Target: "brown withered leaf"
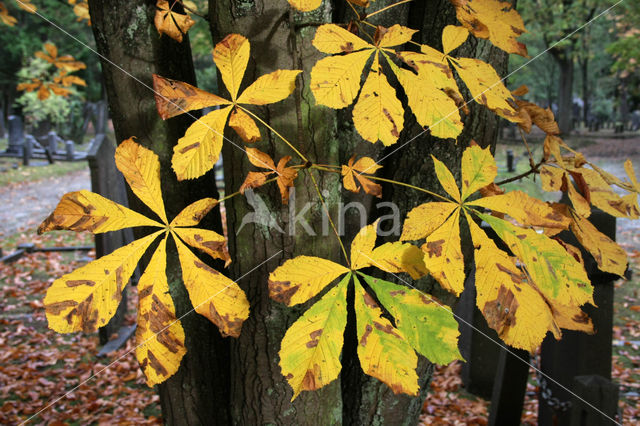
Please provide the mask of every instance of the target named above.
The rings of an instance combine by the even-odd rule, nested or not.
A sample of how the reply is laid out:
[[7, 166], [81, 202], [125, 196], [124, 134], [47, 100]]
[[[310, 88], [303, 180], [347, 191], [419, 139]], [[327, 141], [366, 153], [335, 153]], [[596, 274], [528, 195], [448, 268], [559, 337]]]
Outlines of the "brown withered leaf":
[[345, 189], [356, 193], [360, 191], [356, 182], [356, 178], [365, 193], [381, 198], [382, 194], [382, 188], [380, 184], [375, 183], [361, 173], [365, 172], [373, 175], [381, 166], [376, 164], [374, 160], [368, 157], [363, 157], [354, 163], [355, 156], [352, 156], [346, 165], [342, 165], [343, 184]]

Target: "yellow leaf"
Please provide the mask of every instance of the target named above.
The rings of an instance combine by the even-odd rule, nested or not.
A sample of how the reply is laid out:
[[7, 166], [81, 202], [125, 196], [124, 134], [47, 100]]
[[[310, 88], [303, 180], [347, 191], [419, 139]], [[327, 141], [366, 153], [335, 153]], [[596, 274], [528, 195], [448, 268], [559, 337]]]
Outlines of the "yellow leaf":
[[180, 323], [176, 318], [175, 308], [169, 290], [166, 274], [166, 237], [160, 243], [138, 283], [139, 305], [138, 310], [136, 336], [136, 356], [147, 379], [147, 383], [150, 387], [163, 382], [177, 371], [186, 350], [184, 345], [185, 333]]
[[453, 74], [444, 54], [426, 45], [421, 45], [421, 53], [415, 52], [400, 52], [396, 54], [400, 59], [417, 72], [420, 78], [431, 82], [437, 89], [449, 90], [455, 92], [460, 96], [459, 90]]
[[389, 83], [381, 68], [377, 54], [376, 54], [369, 74], [363, 86], [358, 100], [353, 110], [353, 122], [357, 131], [365, 140], [374, 143], [380, 140], [386, 146], [396, 143], [404, 124], [404, 110], [402, 104], [397, 98], [395, 90]]
[[371, 252], [369, 261], [371, 265], [386, 272], [395, 273], [404, 272], [408, 274], [415, 280], [425, 276], [428, 272], [424, 263], [424, 253], [416, 246], [399, 242], [390, 242], [377, 247]]
[[246, 189], [255, 188], [259, 187], [265, 184], [268, 176], [275, 172], [249, 172], [243, 183], [239, 189], [239, 192], [243, 194]]
[[177, 176], [178, 180], [193, 179], [201, 176], [213, 168], [219, 157], [222, 148], [224, 127], [228, 116], [231, 110], [231, 105], [211, 112], [192, 124], [187, 130], [184, 136], [178, 142], [174, 148], [174, 152], [172, 160], [172, 167]]
[[352, 274], [347, 274], [339, 284], [328, 292], [296, 321], [287, 331], [282, 340], [279, 355], [282, 374], [287, 380], [293, 390], [292, 401], [303, 391], [316, 390], [334, 381], [338, 376], [341, 369], [340, 356], [343, 344], [343, 336], [347, 321], [347, 308], [346, 304], [347, 286]]
[[37, 11], [37, 8], [31, 2], [31, 0], [21, 0], [15, 2], [17, 6], [26, 11], [33, 14]]
[[276, 171], [278, 175], [277, 182], [278, 187], [281, 194], [281, 200], [284, 205], [288, 204], [289, 194], [289, 188], [294, 186], [294, 180], [297, 178], [298, 174], [297, 170], [291, 167], [286, 167], [286, 165], [291, 158], [291, 156], [285, 156], [280, 159], [277, 167]]
[[600, 270], [623, 276], [627, 266], [627, 256], [625, 250], [604, 234], [599, 231], [594, 225], [585, 218], [577, 214], [572, 214], [571, 226], [571, 230], [583, 247], [593, 256], [597, 263]]
[[469, 35], [469, 30], [464, 27], [451, 25], [447, 25], [444, 29], [442, 35], [443, 53], [447, 55], [466, 41]]
[[292, 7], [302, 12], [308, 12], [317, 9], [321, 4], [323, 0], [287, 0]]
[[154, 22], [159, 34], [164, 33], [173, 39], [182, 43], [183, 37], [195, 23], [195, 22], [189, 15], [175, 12], [172, 8], [178, 2], [173, 1], [170, 7], [168, 0], [158, 0], [156, 4], [156, 12]]
[[382, 48], [386, 48], [404, 44], [410, 41], [413, 35], [418, 31], [396, 24], [389, 28], [378, 27], [378, 33], [380, 36], [378, 46]]
[[483, 149], [476, 145], [472, 145], [463, 152], [461, 167], [462, 195], [462, 201], [466, 200], [472, 194], [482, 188], [492, 183], [497, 175], [497, 167], [489, 147]]
[[197, 313], [204, 316], [217, 326], [223, 336], [239, 337], [242, 325], [249, 315], [249, 303], [245, 294], [236, 283], [221, 273], [211, 268], [199, 260], [174, 234], [174, 240], [176, 244], [182, 270], [182, 277], [191, 302]]
[[278, 70], [261, 76], [245, 89], [236, 102], [241, 103], [257, 105], [263, 105], [278, 102], [286, 98], [292, 93], [295, 88], [295, 82], [297, 75], [301, 73], [301, 70]]
[[202, 219], [214, 206], [218, 204], [218, 200], [211, 198], [205, 198], [197, 201], [184, 208], [172, 221], [170, 225], [172, 227], [189, 227], [198, 225]]
[[229, 125], [241, 138], [245, 143], [253, 143], [258, 141], [262, 138], [260, 132], [254, 120], [245, 112], [242, 109], [234, 108], [229, 119]]
[[408, 104], [415, 116], [417, 121], [420, 125], [429, 129], [432, 135], [441, 138], [457, 138], [462, 131], [463, 125], [456, 102], [443, 91], [436, 87], [431, 79], [425, 78], [415, 74], [408, 70], [402, 69], [394, 65], [392, 67], [407, 96]]
[[367, 48], [373, 49], [373, 46], [349, 31], [335, 24], [324, 24], [319, 27], [312, 42], [313, 46], [320, 51], [328, 54], [345, 53], [349, 53]]
[[459, 222], [460, 210], [458, 207], [449, 218], [438, 228], [427, 237], [425, 244], [421, 247], [423, 252], [425, 253], [424, 262], [431, 275], [438, 281], [443, 288], [458, 295], [463, 291], [465, 277], [463, 256], [461, 250], [461, 243]]
[[214, 259], [220, 259], [226, 262], [225, 267], [232, 261], [226, 251], [226, 241], [225, 237], [211, 230], [194, 228], [177, 228], [172, 230], [186, 243], [206, 253]]
[[332, 56], [321, 59], [314, 66], [311, 71], [311, 77], [310, 88], [313, 93], [317, 103], [335, 109], [345, 108], [350, 105], [357, 95], [360, 88], [360, 81], [362, 72], [368, 60], [372, 54], [372, 50], [367, 49], [342, 56]]
[[640, 185], [636, 176], [632, 162], [630, 159], [627, 159], [624, 164], [624, 166], [625, 170], [633, 188], [636, 192], [640, 192]]
[[371, 254], [375, 245], [377, 234], [377, 228], [380, 219], [377, 219], [376, 221], [369, 225], [362, 228], [354, 238], [351, 244], [350, 256], [351, 264], [351, 269], [355, 270], [369, 266], [371, 258]]
[[403, 393], [411, 395], [417, 395], [419, 388], [417, 375], [415, 371], [417, 364], [417, 354], [405, 339], [402, 333], [383, 317], [381, 310], [375, 301], [361, 286], [358, 280], [354, 275], [355, 284], [355, 307], [357, 323], [358, 347], [357, 351], [361, 366], [364, 373], [380, 380], [389, 386], [395, 394]]
[[93, 261], [56, 280], [47, 291], [44, 302], [47, 319], [51, 329], [61, 333], [67, 333], [79, 331], [94, 332], [100, 327], [106, 325], [115, 313], [122, 297], [121, 293], [135, 269], [139, 260], [153, 241], [163, 231], [159, 231], [120, 248], [107, 255]]
[[299, 256], [288, 260], [271, 273], [268, 281], [270, 298], [279, 302], [291, 306], [303, 303], [313, 297], [329, 284], [344, 273], [350, 270], [334, 262], [317, 257], [305, 256]]
[[166, 78], [153, 74], [153, 84], [157, 109], [160, 116], [163, 120], [179, 115], [192, 110], [198, 110], [204, 108], [229, 104], [230, 102], [216, 95], [207, 92], [189, 84], [179, 81]]
[[559, 212], [547, 203], [532, 197], [521, 191], [513, 191], [503, 194], [484, 198], [468, 203], [466, 205], [483, 207], [493, 211], [503, 213], [509, 215], [523, 225], [549, 228], [568, 229], [570, 222], [569, 218]]
[[551, 192], [554, 191], [559, 191], [562, 189], [565, 173], [562, 169], [555, 167], [545, 165], [541, 167], [540, 172], [541, 181], [543, 190]]
[[445, 190], [455, 201], [460, 202], [461, 200], [460, 196], [460, 192], [454, 178], [452, 174], [445, 164], [440, 161], [432, 155], [432, 159], [434, 163], [435, 172], [440, 183]]
[[580, 306], [586, 303], [593, 303], [593, 288], [583, 266], [556, 241], [531, 229], [520, 228], [504, 220], [485, 214], [476, 213], [478, 217], [487, 222], [496, 233], [507, 245], [513, 254], [523, 262], [529, 276], [536, 287], [540, 290], [547, 300], [552, 300], [558, 304], [570, 306]]
[[89, 231], [95, 234], [139, 226], [151, 226], [162, 227], [161, 224], [123, 206], [94, 193], [84, 190], [65, 194], [49, 217], [42, 222], [38, 229], [39, 234], [53, 230]]
[[134, 139], [130, 138], [122, 142], [116, 149], [115, 158], [116, 166], [124, 176], [131, 189], [136, 196], [155, 213], [159, 216], [163, 223], [168, 224], [162, 197], [160, 178], [160, 165], [158, 157], [154, 152], [136, 143]]
[[247, 148], [246, 151], [247, 156], [251, 164], [257, 167], [261, 168], [265, 168], [274, 171], [277, 169], [273, 161], [269, 155], [255, 148]]
[[420, 205], [412, 209], [408, 214], [403, 226], [402, 234], [400, 240], [404, 241], [413, 240], [419, 240], [427, 237], [437, 229], [445, 222], [458, 206], [456, 204], [447, 202], [428, 202]]
[[526, 31], [522, 19], [518, 13], [509, 2], [502, 2], [498, 0], [450, 0], [456, 9], [457, 19], [472, 33], [477, 37], [482, 38], [488, 38], [494, 45], [507, 52], [527, 57], [527, 50], [525, 45], [517, 41], [516, 38]]
[[480, 60], [472, 58], [458, 58], [452, 62], [456, 70], [466, 85], [475, 101], [484, 105], [502, 117], [512, 122], [517, 123], [522, 120], [517, 112], [512, 105], [515, 105], [515, 101], [492, 66]]
[[411, 346], [432, 362], [441, 365], [445, 365], [457, 359], [463, 359], [458, 349], [458, 325], [450, 308], [442, 304], [433, 298], [417, 290], [397, 285], [393, 283], [361, 274], [367, 283], [375, 292], [381, 303], [394, 318], [397, 327]]
[[485, 317], [489, 326], [497, 331], [500, 338], [511, 346], [533, 352], [541, 343], [548, 331], [552, 332], [557, 338], [561, 338], [561, 331], [555, 321], [547, 303], [540, 293], [530, 285], [525, 274], [520, 270], [506, 253], [498, 249], [496, 245], [467, 214], [467, 222], [469, 226], [474, 246], [475, 270], [476, 304]]
[[222, 77], [223, 82], [230, 94], [233, 101], [235, 102], [247, 66], [250, 54], [250, 43], [246, 38], [238, 34], [230, 34], [215, 46], [213, 54], [214, 61]]
[[568, 170], [575, 179], [579, 175], [578, 185], [581, 179], [584, 183], [580, 189], [587, 190], [582, 192], [592, 204], [610, 215], [617, 217], [626, 217], [632, 219], [637, 219], [640, 215], [640, 209], [637, 202], [637, 198], [635, 194], [630, 194], [632, 197], [622, 197], [616, 193], [602, 177], [599, 173], [591, 169], [581, 167]]
[[360, 184], [365, 193], [381, 198], [382, 194], [382, 187], [369, 179], [363, 173], [375, 174], [375, 173], [381, 166], [376, 164], [374, 160], [368, 157], [363, 157], [359, 159], [354, 164], [355, 156], [352, 156], [348, 162], [348, 165], [342, 165], [341, 174], [343, 177], [344, 188], [355, 193], [360, 192], [355, 180]]
[[581, 216], [585, 217], [589, 217], [591, 213], [591, 207], [588, 200], [587, 200], [578, 192], [574, 186], [569, 180], [568, 175], [565, 174], [564, 179], [565, 180], [569, 198], [576, 212]]

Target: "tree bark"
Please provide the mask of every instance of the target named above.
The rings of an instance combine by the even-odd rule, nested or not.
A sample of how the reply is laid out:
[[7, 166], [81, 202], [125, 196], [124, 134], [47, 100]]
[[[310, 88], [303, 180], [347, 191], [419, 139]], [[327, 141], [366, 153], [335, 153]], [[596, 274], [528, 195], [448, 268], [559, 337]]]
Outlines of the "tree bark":
[[[168, 217], [172, 218], [189, 203], [205, 197], [218, 197], [213, 172], [193, 181], [177, 182], [170, 165], [173, 146], [193, 120], [185, 115], [162, 122], [157, 113], [152, 85], [152, 73], [196, 84], [188, 39], [180, 44], [164, 36], [159, 36], [154, 26], [155, 0], [89, 0], [93, 29], [98, 51], [102, 56], [102, 67], [112, 120], [118, 143], [135, 135], [138, 143], [153, 150], [160, 158], [163, 195]], [[215, 326], [198, 314], [191, 312], [181, 320], [185, 331], [187, 352], [177, 373], [159, 387], [164, 421], [169, 424], [191, 425], [202, 424], [228, 424], [230, 420], [228, 407], [229, 393], [228, 341], [221, 338]], [[178, 318], [191, 310], [191, 305], [183, 285], [174, 244], [170, 243], [169, 248], [167, 275]], [[200, 225], [221, 232], [220, 210], [214, 209]], [[153, 217], [153, 213], [130, 193], [130, 206]]]

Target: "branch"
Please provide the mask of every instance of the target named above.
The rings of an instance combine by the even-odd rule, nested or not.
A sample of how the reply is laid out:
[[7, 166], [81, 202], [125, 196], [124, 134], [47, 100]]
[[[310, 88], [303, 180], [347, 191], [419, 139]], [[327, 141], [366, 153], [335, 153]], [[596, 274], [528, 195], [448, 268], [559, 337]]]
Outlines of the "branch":
[[538, 173], [541, 166], [546, 163], [546, 159], [542, 159], [540, 162], [532, 166], [530, 170], [519, 175], [514, 176], [510, 178], [494, 183], [499, 186], [519, 180], [530, 175], [534, 173]]

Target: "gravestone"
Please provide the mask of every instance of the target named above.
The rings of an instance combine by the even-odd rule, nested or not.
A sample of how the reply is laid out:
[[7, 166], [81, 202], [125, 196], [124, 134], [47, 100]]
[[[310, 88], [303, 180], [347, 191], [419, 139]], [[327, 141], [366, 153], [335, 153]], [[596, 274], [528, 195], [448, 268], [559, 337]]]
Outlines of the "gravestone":
[[30, 160], [33, 156], [33, 151], [37, 143], [36, 139], [31, 135], [25, 135], [23, 143], [23, 166], [29, 166]]
[[15, 115], [11, 115], [8, 119], [8, 133], [9, 131], [8, 147], [5, 153], [10, 154], [17, 156], [23, 156], [24, 138], [24, 132], [22, 120], [20, 116]]
[[[123, 176], [116, 168], [114, 157], [115, 153], [115, 143], [106, 138], [103, 134], [99, 134], [92, 141], [87, 153], [90, 171], [92, 191], [101, 195], [124, 206], [128, 206], [126, 189]], [[134, 240], [132, 229], [126, 229], [107, 233], [95, 235], [96, 253], [96, 258], [104, 256]], [[124, 287], [122, 300], [114, 316], [107, 325], [100, 329], [99, 333], [101, 345], [107, 343], [112, 334], [120, 329], [123, 323], [127, 302], [126, 292], [128, 287]], [[138, 276], [137, 272], [132, 279]]]
[[618, 395], [619, 391], [618, 386], [601, 376], [596, 375], [575, 376], [572, 388], [576, 395], [571, 399], [571, 419], [570, 426], [608, 426], [612, 424], [611, 418], [615, 420], [617, 411]]
[[66, 141], [65, 144], [65, 152], [66, 160], [69, 161], [73, 161], [75, 157], [74, 146], [74, 145], [73, 141]]
[[52, 156], [56, 154], [57, 152], [58, 139], [59, 139], [55, 131], [52, 131], [48, 133], [47, 138], [47, 143], [46, 148]]
[[[577, 376], [590, 375], [597, 375], [610, 382], [612, 363], [612, 338], [614, 281], [619, 278], [616, 275], [600, 271], [593, 257], [582, 249], [586, 272], [594, 288], [593, 298], [596, 306], [586, 305], [582, 308], [593, 321], [595, 333], [591, 335], [581, 332], [562, 329], [562, 339], [557, 341], [548, 335], [543, 342], [541, 350], [541, 368], [543, 372], [573, 392], [574, 381]], [[560, 424], [569, 424], [571, 420], [573, 395], [551, 381], [546, 381], [543, 385], [550, 392], [551, 398], [544, 398], [540, 401], [538, 417], [540, 424], [551, 424], [556, 421]], [[594, 208], [589, 219], [598, 230], [615, 241], [616, 233], [616, 218]], [[579, 247], [580, 246], [574, 235], [565, 231], [559, 235], [562, 240]]]

